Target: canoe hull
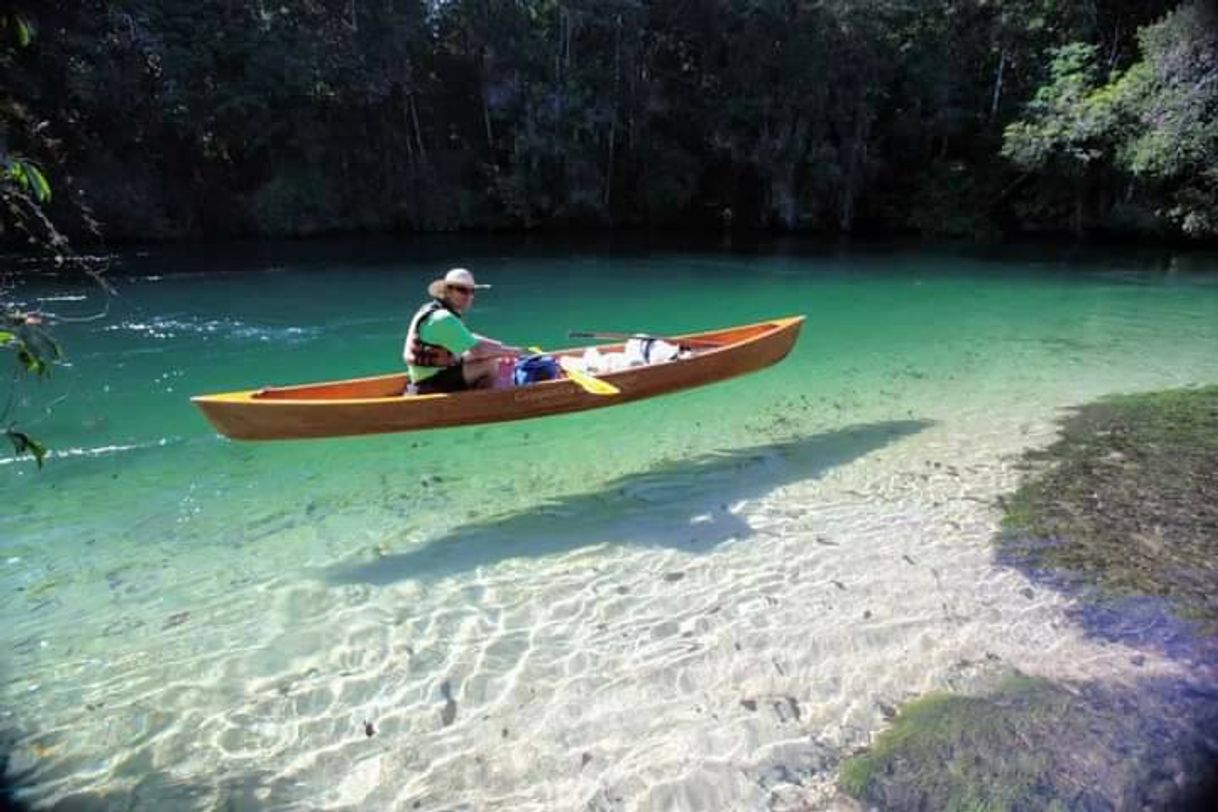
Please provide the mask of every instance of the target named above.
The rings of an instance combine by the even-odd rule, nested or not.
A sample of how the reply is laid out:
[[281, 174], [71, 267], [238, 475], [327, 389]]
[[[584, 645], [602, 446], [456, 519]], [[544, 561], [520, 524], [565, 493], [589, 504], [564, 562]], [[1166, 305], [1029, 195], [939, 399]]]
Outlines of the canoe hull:
[[[801, 316], [679, 337], [684, 339], [723, 342], [722, 346], [685, 359], [597, 375], [620, 390], [619, 395], [593, 395], [569, 379], [561, 379], [518, 388], [417, 396], [401, 396], [406, 380], [404, 373], [329, 383], [201, 396], [192, 399], [215, 428], [224, 436], [240, 440], [304, 439], [390, 433], [518, 420], [611, 406], [704, 385], [760, 370], [782, 360], [792, 349], [804, 320]], [[582, 348], [555, 353], [579, 356]]]

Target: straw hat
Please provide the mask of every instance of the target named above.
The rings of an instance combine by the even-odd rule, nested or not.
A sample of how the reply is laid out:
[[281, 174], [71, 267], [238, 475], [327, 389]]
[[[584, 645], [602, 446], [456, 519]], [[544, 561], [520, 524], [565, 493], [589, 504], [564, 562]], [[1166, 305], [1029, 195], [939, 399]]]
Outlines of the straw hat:
[[447, 287], [451, 285], [477, 289], [486, 289], [492, 286], [488, 284], [477, 284], [473, 275], [465, 268], [455, 268], [448, 271], [444, 277], [432, 281], [428, 286], [428, 294], [434, 298], [441, 299], [445, 297]]

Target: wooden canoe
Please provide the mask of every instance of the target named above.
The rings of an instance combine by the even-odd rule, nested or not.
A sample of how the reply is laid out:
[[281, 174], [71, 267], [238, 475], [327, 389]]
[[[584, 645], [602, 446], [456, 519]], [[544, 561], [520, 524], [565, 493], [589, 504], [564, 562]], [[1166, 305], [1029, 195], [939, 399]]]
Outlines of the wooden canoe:
[[[676, 336], [674, 340], [689, 340], [692, 354], [685, 358], [596, 375], [621, 390], [615, 395], [593, 395], [566, 377], [521, 387], [442, 394], [404, 395], [405, 372], [357, 379], [197, 396], [191, 399], [222, 435], [239, 440], [301, 439], [389, 433], [524, 419], [609, 406], [712, 383], [765, 368], [785, 358], [795, 343], [805, 317], [798, 316], [724, 329]], [[601, 352], [623, 351], [624, 344], [598, 345]], [[553, 355], [581, 356], [585, 348], [556, 351]]]

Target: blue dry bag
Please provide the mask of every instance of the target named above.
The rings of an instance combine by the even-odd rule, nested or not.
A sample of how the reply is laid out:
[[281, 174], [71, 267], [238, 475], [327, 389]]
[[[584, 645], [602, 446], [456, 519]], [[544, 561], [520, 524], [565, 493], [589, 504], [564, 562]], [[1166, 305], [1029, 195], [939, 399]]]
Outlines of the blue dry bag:
[[533, 355], [518, 360], [515, 365], [513, 378], [515, 386], [523, 386], [559, 377], [559, 365], [553, 357], [548, 355]]

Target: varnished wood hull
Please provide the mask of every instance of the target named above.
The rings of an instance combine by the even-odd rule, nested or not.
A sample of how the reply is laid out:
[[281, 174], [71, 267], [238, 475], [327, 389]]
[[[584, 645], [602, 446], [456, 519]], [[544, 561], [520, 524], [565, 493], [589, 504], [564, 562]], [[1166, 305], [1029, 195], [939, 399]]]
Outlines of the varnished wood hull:
[[[220, 433], [237, 440], [264, 440], [318, 438], [400, 432], [516, 420], [610, 406], [712, 383], [766, 368], [787, 356], [796, 341], [804, 319], [800, 316], [678, 337], [697, 341], [700, 351], [706, 342], [722, 342], [722, 346], [699, 352], [690, 358], [597, 375], [620, 389], [619, 395], [593, 395], [566, 378], [517, 388], [415, 396], [402, 395], [406, 380], [404, 373], [323, 383], [198, 396], [191, 399]], [[555, 355], [581, 356], [585, 348], [558, 351]], [[621, 350], [621, 344], [599, 347], [604, 351]]]

